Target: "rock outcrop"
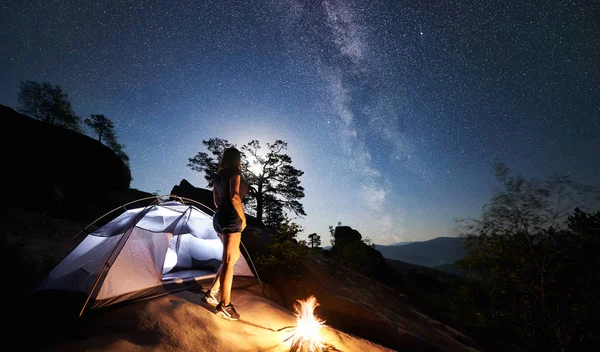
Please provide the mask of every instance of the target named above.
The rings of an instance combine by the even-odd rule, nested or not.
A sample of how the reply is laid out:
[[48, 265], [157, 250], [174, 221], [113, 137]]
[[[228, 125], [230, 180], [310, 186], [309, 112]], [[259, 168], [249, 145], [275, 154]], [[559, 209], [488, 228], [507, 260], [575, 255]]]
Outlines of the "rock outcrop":
[[297, 300], [303, 300], [313, 294], [320, 304], [315, 313], [329, 325], [341, 330], [367, 339], [399, 351], [477, 351], [479, 347], [474, 340], [458, 331], [419, 312], [410, 302], [410, 298], [386, 285], [378, 282], [345, 267], [334, 260], [321, 254], [311, 254], [303, 261], [307, 271], [302, 278], [297, 280], [282, 276], [275, 277], [271, 283], [283, 299], [285, 308], [292, 309]]
[[171, 195], [175, 195], [184, 198], [191, 199], [202, 204], [204, 206], [209, 208], [212, 212], [216, 211], [213, 200], [213, 195], [211, 191], [207, 189], [200, 188], [193, 186], [190, 182], [185, 179], [180, 181], [179, 185], [174, 185], [170, 193]]
[[[148, 193], [129, 190], [131, 175], [130, 169], [111, 149], [100, 142], [86, 135], [40, 121], [19, 113], [9, 107], [0, 105], [0, 119], [2, 126], [0, 130], [0, 151], [4, 165], [3, 172], [11, 207], [16, 207], [79, 221], [91, 221], [118, 204], [119, 200], [131, 199]], [[113, 196], [115, 201], [110, 201]]]
[[362, 240], [362, 235], [356, 230], [348, 226], [336, 226], [334, 234], [335, 241], [338, 246], [343, 246], [348, 243]]
[[[193, 200], [202, 204], [204, 209], [208, 208], [211, 210], [208, 212], [213, 212], [216, 210], [214, 204], [212, 191], [206, 189], [193, 186], [190, 182], [185, 179], [183, 179], [179, 184], [174, 186], [169, 194]], [[246, 214], [246, 217], [248, 226], [262, 226], [263, 224], [256, 217]]]

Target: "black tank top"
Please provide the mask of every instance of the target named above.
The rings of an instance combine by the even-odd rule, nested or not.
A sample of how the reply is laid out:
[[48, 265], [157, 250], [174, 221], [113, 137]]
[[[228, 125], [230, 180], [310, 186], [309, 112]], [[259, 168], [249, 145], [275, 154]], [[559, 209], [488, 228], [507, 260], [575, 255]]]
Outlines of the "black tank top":
[[[237, 175], [241, 175], [241, 171], [236, 168], [225, 168], [218, 172], [217, 176], [215, 177], [214, 184], [215, 187], [219, 196], [218, 209], [224, 211], [229, 210], [233, 210], [233, 206], [231, 202], [230, 183], [229, 181], [232, 176]], [[242, 199], [244, 195], [242, 191], [242, 186], [243, 180], [241, 180], [240, 185], [240, 196]]]

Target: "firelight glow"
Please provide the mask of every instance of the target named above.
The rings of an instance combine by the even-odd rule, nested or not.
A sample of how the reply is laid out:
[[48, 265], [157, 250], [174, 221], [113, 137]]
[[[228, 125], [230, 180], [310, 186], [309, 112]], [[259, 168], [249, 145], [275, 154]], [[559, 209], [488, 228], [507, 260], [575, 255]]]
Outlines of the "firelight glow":
[[322, 326], [325, 322], [314, 315], [314, 309], [319, 305], [315, 297], [311, 295], [305, 301], [299, 300], [295, 307], [297, 320], [297, 326], [291, 338], [291, 351], [314, 352], [321, 351], [325, 346], [319, 333]]

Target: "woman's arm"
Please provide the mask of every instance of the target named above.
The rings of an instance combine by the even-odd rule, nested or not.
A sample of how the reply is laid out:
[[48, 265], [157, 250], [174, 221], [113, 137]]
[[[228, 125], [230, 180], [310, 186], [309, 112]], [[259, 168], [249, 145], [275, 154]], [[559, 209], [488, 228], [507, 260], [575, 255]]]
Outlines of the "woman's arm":
[[218, 192], [214, 184], [213, 185], [213, 200], [215, 207], [215, 209], [217, 209], [219, 204], [219, 197]]
[[249, 186], [247, 182], [246, 182], [242, 179], [240, 182], [240, 197], [243, 199], [246, 194], [247, 194], [249, 190]]
[[242, 200], [240, 196], [240, 187], [241, 177], [239, 174], [231, 176], [229, 180], [230, 188], [231, 201], [234, 208], [237, 212], [239, 216], [242, 220], [242, 229], [246, 228], [246, 219], [245, 214], [243, 209]]

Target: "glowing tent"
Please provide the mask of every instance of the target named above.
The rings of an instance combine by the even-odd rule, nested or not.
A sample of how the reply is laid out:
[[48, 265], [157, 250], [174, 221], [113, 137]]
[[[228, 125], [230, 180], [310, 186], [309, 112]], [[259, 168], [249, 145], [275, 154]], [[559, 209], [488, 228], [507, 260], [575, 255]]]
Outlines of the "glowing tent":
[[[184, 203], [183, 199], [161, 201], [158, 196], [152, 205], [126, 210], [114, 219], [90, 233], [65, 257], [55, 266], [36, 288], [33, 292], [65, 292], [81, 294], [84, 299], [79, 316], [86, 310], [109, 306], [122, 302], [127, 302], [150, 298], [195, 287], [206, 287], [212, 281], [221, 262], [222, 244], [212, 225], [212, 216], [193, 205]], [[249, 286], [258, 282], [243, 254], [234, 267], [234, 287]]]

